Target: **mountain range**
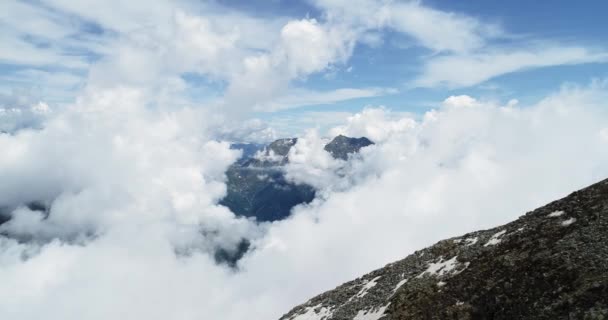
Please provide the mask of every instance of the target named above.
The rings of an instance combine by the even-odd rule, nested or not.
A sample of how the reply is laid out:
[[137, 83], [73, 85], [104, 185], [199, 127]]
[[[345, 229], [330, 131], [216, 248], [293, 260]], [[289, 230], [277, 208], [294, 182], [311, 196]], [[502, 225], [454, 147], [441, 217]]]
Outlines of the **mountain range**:
[[[299, 204], [308, 203], [315, 198], [315, 191], [313, 187], [305, 184], [297, 184], [286, 179], [285, 172], [285, 166], [289, 161], [289, 153], [291, 149], [297, 142], [298, 138], [287, 138], [277, 140], [267, 145], [245, 144], [233, 144], [232, 148], [242, 150], [243, 156], [234, 164], [230, 166], [226, 173], [227, 179], [227, 196], [219, 203], [226, 206], [238, 216], [254, 217], [258, 221], [274, 221], [283, 219], [289, 215], [292, 208]], [[340, 135], [334, 138], [324, 146], [324, 150], [337, 159], [348, 160], [348, 156], [358, 152], [362, 148], [374, 143], [365, 137], [353, 138]]]

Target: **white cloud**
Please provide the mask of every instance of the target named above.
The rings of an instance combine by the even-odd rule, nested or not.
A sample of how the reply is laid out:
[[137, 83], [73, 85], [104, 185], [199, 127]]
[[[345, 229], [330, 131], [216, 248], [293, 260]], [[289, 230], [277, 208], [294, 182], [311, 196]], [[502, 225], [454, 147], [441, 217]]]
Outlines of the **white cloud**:
[[541, 67], [582, 64], [593, 62], [607, 62], [608, 54], [605, 49], [592, 49], [581, 46], [566, 45], [558, 43], [548, 43], [538, 39], [534, 41], [528, 36], [511, 35], [499, 25], [463, 14], [438, 10], [425, 6], [419, 1], [407, 1], [403, 2], [358, 0], [356, 2], [340, 0], [312, 0], [311, 2], [323, 9], [330, 22], [348, 25], [359, 32], [359, 40], [365, 42], [367, 31], [372, 30], [390, 29], [412, 37], [419, 46], [432, 50], [434, 54], [420, 57], [423, 62], [422, 72], [412, 82], [414, 86], [425, 87], [447, 86], [452, 87], [466, 87], [476, 85], [500, 75]]
[[395, 134], [414, 127], [416, 122], [409, 117], [399, 113], [392, 112], [384, 108], [366, 108], [361, 112], [353, 115], [348, 118], [345, 125], [335, 127], [330, 132], [331, 137], [341, 134], [353, 137], [367, 137], [375, 142], [383, 142]]
[[[110, 92], [97, 92], [83, 99], [69, 110], [48, 119], [40, 131], [23, 130], [13, 135], [2, 135], [2, 149], [12, 156], [3, 158], [1, 172], [3, 179], [1, 205], [10, 207], [32, 201], [54, 201], [50, 218], [34, 230], [45, 229], [44, 233], [55, 232], [58, 237], [71, 237], [73, 233], [101, 232], [113, 224], [127, 225], [132, 221], [151, 223], [168, 218], [184, 227], [193, 226], [198, 227], [205, 219], [213, 225], [215, 220], [232, 214], [212, 205], [224, 194], [223, 173], [228, 165], [237, 158], [236, 152], [228, 150], [228, 145], [216, 143], [205, 137], [204, 112], [185, 109], [174, 112], [151, 112], [145, 110], [145, 101], [140, 92], [128, 88]], [[117, 177], [130, 181], [126, 184], [119, 183]], [[155, 201], [144, 200], [150, 195]], [[82, 208], [89, 205], [91, 210]]]
[[333, 64], [345, 63], [352, 53], [356, 38], [356, 34], [341, 25], [322, 24], [313, 19], [303, 19], [288, 22], [281, 30], [279, 42], [266, 53], [248, 56], [243, 59], [243, 71], [234, 75], [226, 92], [225, 107], [228, 111], [241, 110], [248, 107], [257, 110], [266, 110], [269, 106], [273, 111], [273, 100], [289, 89], [290, 81], [306, 77], [311, 74], [323, 71]]
[[0, 33], [0, 61], [7, 63], [11, 63], [19, 65], [30, 65], [39, 66], [56, 65], [71, 68], [77, 68], [82, 69], [87, 67], [88, 63], [81, 58], [72, 56], [63, 52], [59, 49], [53, 48], [46, 50], [41, 50], [31, 43], [4, 33]]
[[[130, 32], [142, 28], [153, 28], [158, 27], [159, 22], [165, 22], [174, 13], [175, 5], [166, 0], [156, 1], [153, 3], [148, 3], [144, 1], [131, 1], [127, 2], [114, 0], [101, 2], [92, 0], [86, 0], [75, 3], [68, 0], [45, 0], [42, 2], [46, 5], [77, 16], [105, 27], [120, 32]], [[177, 4], [183, 4], [188, 2], [178, 0]]]
[[[60, 239], [41, 246], [4, 239], [0, 241], [0, 317], [18, 319], [59, 319], [88, 318], [164, 319], [169, 318], [274, 319], [307, 298], [440, 239], [508, 221], [531, 209], [608, 175], [608, 154], [602, 134], [607, 122], [605, 83], [597, 82], [586, 88], [570, 86], [530, 107], [503, 106], [478, 100], [476, 108], [439, 108], [418, 121], [381, 109], [369, 109], [352, 117], [335, 132], [374, 136], [377, 144], [349, 163], [336, 161], [322, 151], [324, 139], [313, 130], [303, 137], [291, 154], [290, 178], [300, 181], [310, 178], [323, 191], [322, 199], [298, 208], [291, 218], [268, 225], [255, 225], [234, 217], [224, 208], [214, 205], [224, 192], [223, 171], [237, 156], [225, 143], [214, 142], [216, 126], [206, 112], [185, 108], [177, 110], [148, 109], [142, 92], [131, 89], [90, 92], [80, 98], [78, 104], [47, 120], [42, 130], [0, 135], [0, 147], [6, 154], [0, 160], [0, 204], [9, 206], [33, 200], [53, 201], [48, 220], [25, 208], [17, 209], [18, 218], [1, 229], [23, 236], [34, 235]], [[216, 245], [234, 246], [243, 235], [251, 238], [256, 249], [243, 259], [237, 272], [216, 265], [208, 252]], [[94, 238], [85, 237], [87, 232], [98, 235]], [[190, 255], [176, 255], [175, 249]]]
[[223, 140], [234, 142], [263, 143], [269, 143], [283, 136], [277, 133], [277, 128], [259, 119], [255, 118], [243, 121], [226, 121], [217, 129], [219, 138]]
[[445, 99], [442, 103], [443, 106], [449, 108], [460, 108], [473, 107], [477, 105], [479, 105], [479, 103], [476, 99], [471, 97], [467, 95], [460, 95], [456, 96], [451, 96]]
[[[134, 4], [115, 3], [114, 7], [107, 3], [98, 3], [71, 5], [63, 1], [49, 1], [52, 6], [77, 15], [83, 19], [97, 23], [105, 30], [111, 30], [118, 34], [112, 38], [103, 37], [104, 47], [91, 46], [87, 48], [103, 57], [91, 67], [88, 85], [96, 88], [127, 84], [149, 89], [149, 94], [153, 95], [167, 87], [167, 79], [177, 79], [183, 73], [194, 73], [204, 76], [210, 81], [227, 86], [224, 99], [214, 102], [232, 116], [237, 116], [245, 111], [264, 109], [271, 105], [273, 100], [289, 89], [292, 80], [305, 78], [312, 73], [322, 72], [333, 64], [343, 63], [350, 57], [357, 35], [343, 26], [318, 22], [314, 19], [288, 20], [281, 18], [265, 20], [234, 12], [212, 5], [200, 5], [198, 9], [208, 9], [204, 15], [197, 15], [190, 11], [191, 4], [184, 2], [160, 2], [142, 9]], [[336, 95], [371, 95], [363, 89], [346, 89], [340, 89], [331, 97], [312, 96], [313, 102], [340, 99]], [[189, 84], [184, 81], [182, 87], [176, 87], [176, 94], [183, 92]]]
[[[374, 33], [378, 42], [377, 30], [388, 27], [411, 35], [423, 45], [437, 51], [462, 52], [476, 48], [491, 27], [471, 18], [427, 8], [416, 2], [382, 4], [371, 2], [361, 3], [363, 10], [351, 5], [342, 8], [339, 3], [316, 3], [326, 10], [326, 20], [307, 19], [291, 20], [280, 18], [265, 20], [234, 12], [213, 4], [194, 4], [187, 1], [171, 2], [163, 1], [142, 6], [138, 3], [82, 1], [77, 4], [60, 0], [49, 0], [44, 3], [54, 10], [22, 4], [12, 4], [11, 8], [22, 11], [28, 20], [49, 25], [48, 32], [38, 32], [24, 24], [20, 29], [5, 33], [13, 43], [7, 47], [5, 60], [14, 63], [41, 65], [61, 65], [88, 69], [87, 55], [100, 55], [102, 60], [91, 67], [88, 85], [110, 87], [118, 83], [150, 88], [150, 94], [155, 94], [168, 85], [166, 79], [176, 79], [182, 72], [195, 72], [227, 85], [224, 98], [219, 102], [225, 112], [233, 116], [252, 110], [275, 110], [287, 97], [282, 93], [291, 89], [290, 82], [328, 69], [337, 64], [344, 64], [350, 58], [356, 41], [366, 41]], [[336, 101], [337, 96], [370, 96], [369, 88], [359, 89], [342, 88], [323, 97], [317, 92], [311, 101]], [[21, 40], [21, 35], [36, 35], [46, 40], [51, 40], [57, 45], [47, 50]], [[98, 35], [81, 33], [73, 26], [84, 26], [85, 23], [94, 23], [106, 32]], [[447, 37], [437, 30], [437, 26], [445, 26], [460, 33]], [[189, 84], [185, 82], [175, 93], [183, 92]], [[75, 42], [72, 37], [76, 35], [83, 39]], [[15, 21], [9, 20], [9, 26], [18, 25]], [[366, 18], [372, 11], [375, 18]], [[75, 57], [73, 48], [79, 48]]]
[[419, 44], [434, 51], [467, 52], [483, 47], [489, 39], [501, 37], [504, 33], [499, 26], [482, 22], [467, 15], [441, 11], [422, 5], [420, 1], [406, 1], [402, 2], [390, 1], [380, 1], [360, 0], [356, 1], [334, 0], [313, 0], [312, 3], [326, 10], [326, 14], [330, 20], [345, 22], [361, 29], [376, 29], [389, 28], [408, 35], [415, 39]]
[[283, 57], [287, 62], [288, 71], [291, 75], [296, 77], [303, 74], [308, 74], [325, 69], [331, 62], [338, 61], [343, 61], [350, 56], [353, 44], [345, 43], [343, 34], [335, 34], [336, 30], [325, 29], [314, 19], [304, 19], [306, 20], [291, 21], [284, 26], [281, 31], [281, 35], [282, 45], [280, 50]]
[[424, 46], [437, 51], [468, 52], [483, 47], [488, 40], [495, 37], [501, 36], [502, 32], [498, 26], [484, 23], [474, 18], [465, 15], [441, 11], [423, 6], [418, 2], [408, 2], [397, 4], [393, 7], [385, 9], [389, 15], [387, 24], [398, 31], [410, 34]]
[[68, 48], [62, 42], [77, 33], [77, 22], [52, 11], [41, 8], [29, 3], [11, 0], [0, 3], [0, 27], [0, 62], [23, 65], [45, 66], [49, 65], [80, 69], [88, 68], [89, 64], [81, 54], [76, 54], [74, 48]]
[[0, 19], [6, 28], [10, 28], [22, 34], [27, 34], [39, 37], [48, 38], [58, 40], [70, 35], [74, 33], [73, 26], [70, 25], [70, 21], [62, 20], [60, 15], [51, 11], [40, 8], [30, 3], [10, 0], [4, 1], [0, 4]]
[[500, 75], [536, 68], [608, 61], [608, 54], [603, 52], [594, 52], [582, 47], [548, 47], [536, 49], [508, 49], [504, 50], [494, 49], [489, 52], [483, 52], [465, 55], [453, 55], [441, 56], [430, 59], [424, 67], [422, 73], [415, 81], [415, 85], [427, 87], [432, 87], [440, 85], [445, 85], [449, 87], [466, 87], [478, 84]]

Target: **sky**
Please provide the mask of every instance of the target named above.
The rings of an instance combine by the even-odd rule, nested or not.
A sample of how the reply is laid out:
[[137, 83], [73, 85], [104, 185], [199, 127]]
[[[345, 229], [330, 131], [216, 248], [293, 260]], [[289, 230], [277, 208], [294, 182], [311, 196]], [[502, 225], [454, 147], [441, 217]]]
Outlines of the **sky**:
[[[511, 221], [526, 212], [608, 176], [608, 55], [604, 1], [533, 3], [526, 1], [373, 1], [369, 0], [251, 1], [127, 1], [9, 0], [0, 2], [0, 210], [12, 217], [0, 230], [0, 319], [275, 319], [307, 299], [440, 240]], [[299, 136], [284, 172], [289, 182], [310, 184], [318, 191], [314, 202], [296, 207], [289, 218], [268, 224], [236, 216], [218, 202], [226, 195], [226, 169], [239, 158], [239, 151], [230, 149], [232, 141], [265, 142], [285, 136]], [[328, 138], [340, 134], [369, 138], [376, 143], [346, 161], [334, 159], [322, 149]], [[235, 250], [245, 238], [252, 247], [233, 269], [215, 262], [213, 251]], [[48, 207], [48, 216], [26, 205], [35, 201]]]
[[[142, 1], [81, 1], [77, 4], [63, 0], [11, 1], [1, 3], [0, 103], [5, 109], [40, 101], [56, 108], [72, 103], [85, 88], [130, 85], [150, 90], [150, 104], [171, 98], [162, 104], [212, 106], [230, 117], [257, 119], [273, 127], [281, 127], [277, 135], [298, 135], [307, 124], [299, 123], [298, 119], [316, 120], [324, 129], [366, 106], [384, 106], [396, 111], [420, 114], [431, 109], [448, 96], [463, 93], [501, 102], [516, 99], [521, 102], [534, 103], [566, 82], [587, 83], [590, 79], [607, 77], [608, 50], [602, 40], [607, 28], [601, 14], [607, 9], [604, 1], [590, 1], [582, 5], [567, 1], [557, 1], [550, 5], [517, 1], [507, 3], [476, 1], [363, 1], [349, 2], [335, 0], [285, 1], [278, 0], [242, 1], [156, 1], [152, 4]], [[263, 91], [253, 87], [252, 82], [266, 83]]]

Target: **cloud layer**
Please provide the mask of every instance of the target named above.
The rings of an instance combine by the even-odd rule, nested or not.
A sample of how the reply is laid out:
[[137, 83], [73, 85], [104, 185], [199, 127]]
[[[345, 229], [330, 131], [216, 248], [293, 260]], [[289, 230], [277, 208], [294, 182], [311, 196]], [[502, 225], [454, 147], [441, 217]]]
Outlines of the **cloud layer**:
[[[307, 182], [312, 178], [322, 194], [312, 204], [298, 207], [289, 219], [264, 226], [234, 217], [227, 209], [216, 204], [225, 192], [223, 171], [238, 155], [226, 143], [214, 142], [215, 127], [204, 125], [205, 114], [188, 108], [170, 111], [148, 110], [138, 91], [124, 90], [92, 93], [80, 99], [78, 106], [46, 120], [43, 129], [0, 135], [0, 147], [10, 156], [0, 159], [1, 206], [16, 207], [13, 221], [2, 226], [2, 231], [21, 239], [30, 237], [38, 241], [21, 243], [8, 237], [0, 239], [0, 317], [15, 319], [103, 319], [119, 317], [125, 319], [207, 318], [236, 319], [273, 319], [310, 296], [445, 237], [505, 222], [535, 207], [608, 175], [607, 128], [605, 83], [596, 82], [588, 87], [567, 87], [532, 106], [501, 105], [464, 96], [447, 98], [445, 105], [427, 113], [421, 120], [399, 117], [384, 109], [367, 109], [330, 132], [368, 136], [378, 142], [348, 162], [334, 160], [322, 151], [323, 135], [312, 131], [300, 140], [291, 153], [290, 179]], [[213, 247], [234, 247], [243, 236], [251, 240], [255, 249], [245, 256], [235, 271], [216, 264], [212, 257]], [[44, 201], [50, 205], [49, 218], [18, 204], [33, 200]]]

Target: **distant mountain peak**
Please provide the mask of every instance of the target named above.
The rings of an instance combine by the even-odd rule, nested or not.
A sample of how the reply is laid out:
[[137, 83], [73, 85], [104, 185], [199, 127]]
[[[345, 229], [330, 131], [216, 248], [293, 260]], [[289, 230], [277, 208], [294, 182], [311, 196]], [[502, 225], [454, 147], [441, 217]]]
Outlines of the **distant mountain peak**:
[[353, 154], [358, 152], [362, 148], [374, 144], [372, 141], [365, 137], [355, 138], [349, 137], [342, 135], [337, 135], [332, 141], [325, 145], [324, 149], [331, 154], [334, 158], [338, 159], [347, 160], [349, 154]]
[[275, 155], [283, 156], [287, 156], [291, 147], [292, 147], [297, 143], [298, 139], [299, 138], [282, 138], [284, 139], [279, 139], [274, 141], [268, 145], [266, 153], [273, 151]]

